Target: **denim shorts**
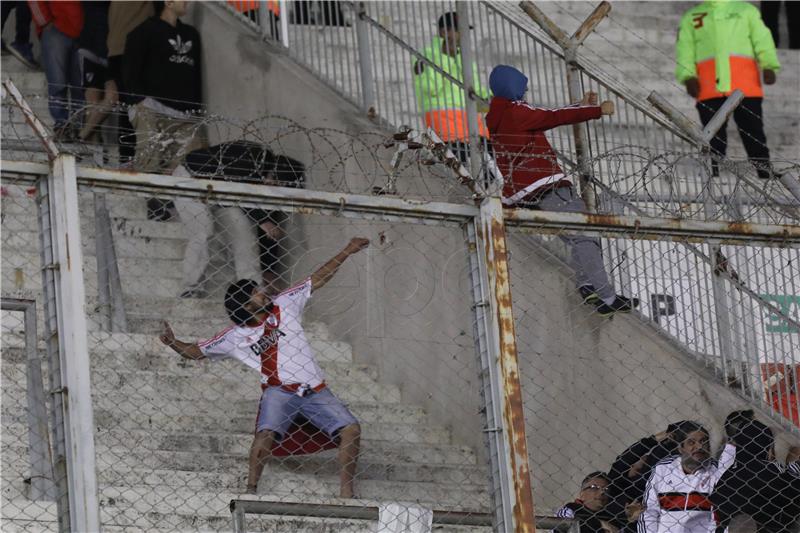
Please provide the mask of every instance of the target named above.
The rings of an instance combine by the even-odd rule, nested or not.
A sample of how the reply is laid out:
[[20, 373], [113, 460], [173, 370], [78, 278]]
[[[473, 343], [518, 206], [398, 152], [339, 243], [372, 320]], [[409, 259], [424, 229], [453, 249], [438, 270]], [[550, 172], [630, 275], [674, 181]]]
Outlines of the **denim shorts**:
[[297, 415], [301, 415], [330, 437], [334, 436], [337, 431], [346, 426], [357, 423], [356, 419], [348, 409], [327, 387], [318, 392], [312, 392], [302, 397], [278, 387], [269, 387], [263, 391], [259, 407], [256, 426], [256, 431], [270, 430], [282, 436], [286, 434], [292, 422]]

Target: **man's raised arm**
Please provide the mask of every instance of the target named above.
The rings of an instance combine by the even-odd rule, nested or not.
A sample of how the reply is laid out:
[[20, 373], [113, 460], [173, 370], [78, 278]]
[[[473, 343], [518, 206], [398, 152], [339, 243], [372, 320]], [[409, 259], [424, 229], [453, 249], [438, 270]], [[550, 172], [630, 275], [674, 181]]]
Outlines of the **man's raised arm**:
[[184, 358], [195, 360], [199, 360], [205, 358], [197, 344], [186, 343], [176, 339], [173, 331], [168, 323], [164, 320], [163, 325], [164, 329], [159, 338], [164, 344], [172, 349]]
[[322, 287], [333, 277], [340, 267], [347, 259], [351, 255], [357, 253], [369, 245], [369, 240], [361, 237], [356, 237], [351, 239], [345, 248], [335, 256], [314, 272], [311, 276], [312, 286], [311, 290], [314, 291]]

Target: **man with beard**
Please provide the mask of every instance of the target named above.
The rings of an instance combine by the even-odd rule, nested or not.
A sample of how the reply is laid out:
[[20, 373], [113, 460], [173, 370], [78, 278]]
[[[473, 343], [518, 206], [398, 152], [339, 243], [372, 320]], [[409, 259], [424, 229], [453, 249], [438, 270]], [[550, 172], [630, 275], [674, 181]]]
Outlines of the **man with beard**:
[[666, 458], [655, 465], [648, 481], [644, 499], [644, 509], [639, 520], [639, 533], [713, 533], [716, 526], [714, 519], [710, 496], [718, 481], [733, 463], [737, 451], [733, 445], [727, 443], [718, 462], [711, 457], [709, 432], [697, 422], [688, 421], [680, 424], [673, 434], [673, 438], [678, 444], [679, 456]]
[[[359, 450], [360, 426], [348, 409], [327, 387], [324, 375], [316, 361], [301, 324], [303, 310], [312, 293], [327, 283], [349, 257], [367, 247], [369, 242], [366, 238], [352, 238], [344, 249], [303, 281], [276, 295], [271, 295], [254, 281], [245, 279], [237, 281], [228, 287], [225, 299], [225, 309], [234, 324], [208, 340], [193, 344], [177, 340], [166, 321], [160, 340], [183, 357], [191, 360], [234, 358], [261, 373], [262, 394], [257, 417], [255, 435], [250, 451], [247, 492], [254, 495], [268, 456], [276, 453], [275, 446], [292, 437], [295, 418], [303, 417], [339, 447], [338, 460], [340, 467], [340, 498], [353, 498], [353, 482]], [[318, 449], [331, 447], [326, 443], [319, 443]]]

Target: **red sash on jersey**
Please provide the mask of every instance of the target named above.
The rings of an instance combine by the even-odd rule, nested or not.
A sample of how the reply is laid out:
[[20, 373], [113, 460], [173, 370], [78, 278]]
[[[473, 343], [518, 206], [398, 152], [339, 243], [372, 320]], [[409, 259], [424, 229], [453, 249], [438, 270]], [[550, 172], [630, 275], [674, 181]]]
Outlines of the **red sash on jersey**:
[[709, 511], [713, 508], [707, 494], [695, 492], [688, 493], [679, 493], [662, 493], [658, 495], [659, 503], [662, 510], [667, 511]]

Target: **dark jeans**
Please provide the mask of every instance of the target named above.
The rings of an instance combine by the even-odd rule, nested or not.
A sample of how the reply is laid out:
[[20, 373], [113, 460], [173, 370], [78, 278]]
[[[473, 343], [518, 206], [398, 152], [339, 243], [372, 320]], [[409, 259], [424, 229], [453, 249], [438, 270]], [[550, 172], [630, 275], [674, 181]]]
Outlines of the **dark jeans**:
[[[741, 138], [749, 160], [755, 166], [759, 177], [765, 179], [770, 177], [769, 150], [766, 145], [767, 140], [764, 132], [762, 110], [762, 98], [745, 98], [733, 114]], [[727, 121], [711, 141], [712, 155], [712, 172], [715, 177], [719, 174], [717, 156], [724, 157], [727, 149]], [[721, 97], [698, 102], [696, 106], [703, 126], [707, 125], [710, 120], [723, 104], [726, 98]]]
[[2, 13], [2, 30], [12, 10], [16, 10], [15, 37], [13, 42], [17, 44], [28, 44], [30, 41], [30, 27], [32, 19], [31, 13], [26, 1], [2, 1], [0, 5]]
[[77, 111], [82, 106], [83, 92], [75, 40], [67, 36], [51, 24], [43, 32], [41, 36], [41, 58], [48, 84], [48, 96], [49, 110], [56, 127], [64, 126], [70, 119], [73, 111]]
[[800, 49], [800, 2], [794, 1], [784, 1], [786, 2], [768, 0], [770, 1], [760, 1], [760, 7], [763, 20], [765, 24], [769, 29], [772, 34], [776, 48], [779, 47], [779, 16], [782, 3], [785, 10], [787, 22], [789, 39], [789, 49]]

